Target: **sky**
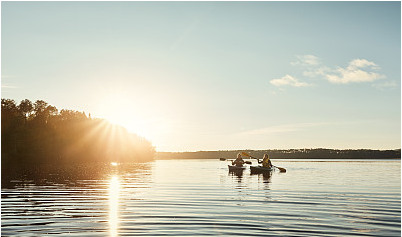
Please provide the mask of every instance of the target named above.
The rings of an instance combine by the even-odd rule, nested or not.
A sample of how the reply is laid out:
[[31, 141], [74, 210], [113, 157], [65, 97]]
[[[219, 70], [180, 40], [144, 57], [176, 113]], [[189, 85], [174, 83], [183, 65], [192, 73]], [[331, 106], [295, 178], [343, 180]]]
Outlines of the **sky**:
[[401, 2], [387, 2], [5, 2], [1, 4], [1, 97], [15, 100], [18, 104], [22, 99], [43, 100], [60, 109], [72, 109], [119, 124], [151, 141], [158, 151], [189, 151], [212, 150], [316, 148], [351, 149], [396, 149], [401, 147]]

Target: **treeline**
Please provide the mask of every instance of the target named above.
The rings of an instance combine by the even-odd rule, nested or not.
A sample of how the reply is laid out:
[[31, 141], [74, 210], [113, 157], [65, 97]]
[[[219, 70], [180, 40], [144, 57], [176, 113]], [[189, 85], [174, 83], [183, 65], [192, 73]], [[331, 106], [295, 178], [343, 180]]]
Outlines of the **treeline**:
[[17, 105], [14, 100], [1, 98], [1, 145], [2, 165], [10, 163], [21, 164], [32, 163], [36, 164], [41, 163], [78, 163], [100, 161], [116, 162], [145, 161], [153, 160], [155, 152], [155, 150], [151, 143], [142, 137], [128, 132], [125, 128], [110, 123], [104, 119], [92, 118], [83, 112], [62, 109], [60, 111], [55, 107], [42, 100], [38, 100], [33, 102], [27, 99], [23, 100]]
[[234, 159], [238, 153], [243, 151], [246, 152], [252, 156], [258, 158], [262, 158], [264, 154], [268, 154], [270, 158], [275, 159], [385, 159], [383, 158], [390, 159], [401, 158], [401, 149], [389, 150], [354, 149], [339, 150], [335, 149], [328, 149], [318, 148], [316, 149], [294, 149], [280, 150], [276, 149], [270, 150], [238, 150], [216, 151], [181, 152], [157, 152], [156, 159], [220, 159], [218, 158]]

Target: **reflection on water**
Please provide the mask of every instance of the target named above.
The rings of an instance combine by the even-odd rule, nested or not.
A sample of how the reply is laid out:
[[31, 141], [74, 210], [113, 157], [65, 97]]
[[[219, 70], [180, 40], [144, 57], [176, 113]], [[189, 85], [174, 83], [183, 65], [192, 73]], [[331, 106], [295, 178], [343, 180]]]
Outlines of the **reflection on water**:
[[237, 170], [235, 171], [230, 171], [229, 170], [228, 175], [233, 177], [234, 179], [240, 183], [242, 181], [242, 177], [244, 172], [243, 170]]
[[274, 172], [275, 171], [271, 171], [267, 172], [263, 172], [259, 174], [257, 174], [251, 173], [251, 175], [257, 176], [259, 181], [261, 181], [266, 184], [271, 183], [271, 179]]
[[[244, 176], [249, 175], [256, 177], [259, 183], [261, 182], [262, 183], [268, 184], [271, 183], [272, 173], [273, 175], [274, 171], [265, 172], [257, 173], [253, 173], [243, 170], [236, 170], [234, 171], [228, 171], [228, 176], [233, 178], [232, 179], [236, 182], [241, 183]], [[266, 188], [269, 189], [269, 186], [267, 185]]]
[[118, 236], [118, 231], [119, 215], [118, 217], [119, 209], [119, 201], [120, 187], [120, 183], [118, 177], [115, 175], [111, 177], [109, 187], [109, 225], [110, 233], [111, 237]]
[[172, 236], [191, 235], [307, 236], [400, 236], [400, 161], [323, 162], [309, 162], [275, 161], [281, 166], [287, 169], [286, 173], [275, 172], [263, 174], [250, 174], [249, 168], [241, 173], [228, 173], [227, 165], [220, 161], [208, 160], [163, 160], [148, 163], [134, 164], [98, 164], [58, 167], [46, 166], [14, 169], [8, 168], [14, 172], [3, 171], [2, 185], [2, 236], [41, 236], [46, 235], [77, 236], [152, 236], [167, 235]]

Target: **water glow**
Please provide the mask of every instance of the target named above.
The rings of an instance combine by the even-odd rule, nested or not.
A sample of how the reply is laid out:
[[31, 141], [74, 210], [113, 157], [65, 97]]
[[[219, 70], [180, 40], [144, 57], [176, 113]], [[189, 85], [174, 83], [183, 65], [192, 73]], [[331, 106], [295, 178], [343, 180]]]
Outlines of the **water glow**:
[[118, 236], [118, 232], [119, 216], [118, 217], [119, 209], [119, 203], [120, 183], [118, 178], [116, 175], [111, 177], [109, 187], [109, 222], [110, 236]]

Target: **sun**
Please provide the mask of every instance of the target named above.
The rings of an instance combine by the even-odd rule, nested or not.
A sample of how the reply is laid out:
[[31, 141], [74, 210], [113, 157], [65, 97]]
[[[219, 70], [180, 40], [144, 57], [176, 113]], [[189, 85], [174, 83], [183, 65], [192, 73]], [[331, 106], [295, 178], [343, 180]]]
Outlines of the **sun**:
[[127, 96], [125, 96], [115, 93], [103, 97], [98, 105], [99, 117], [107, 120], [112, 123], [119, 125], [127, 129], [129, 132], [134, 133], [147, 139], [148, 140], [152, 140], [154, 133], [149, 119], [145, 118], [142, 114], [142, 109], [132, 100]]

